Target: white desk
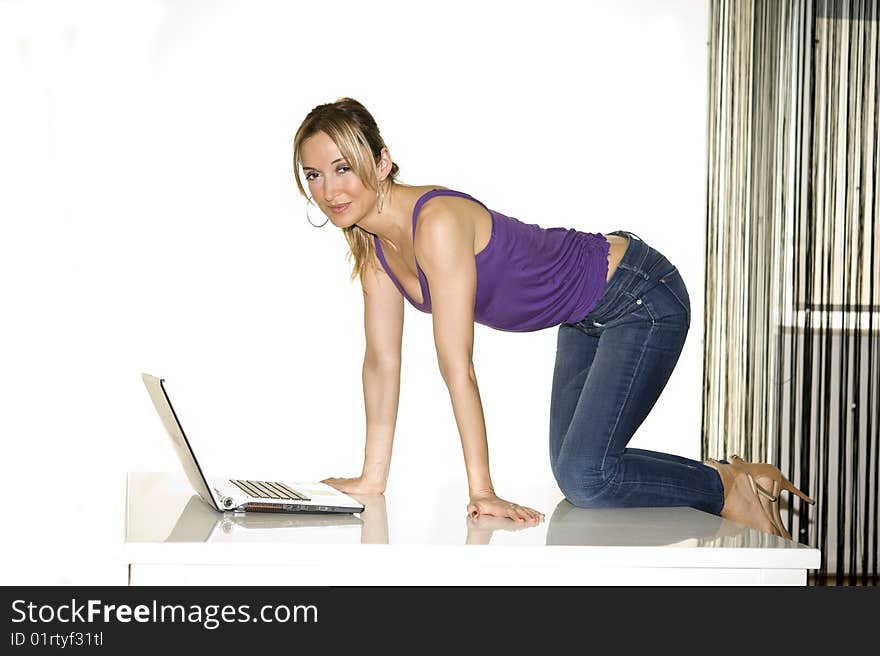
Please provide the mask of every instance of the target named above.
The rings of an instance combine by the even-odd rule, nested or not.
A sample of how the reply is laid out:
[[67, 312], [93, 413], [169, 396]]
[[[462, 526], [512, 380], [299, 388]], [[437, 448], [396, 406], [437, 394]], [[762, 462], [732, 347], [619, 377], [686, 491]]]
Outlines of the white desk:
[[217, 513], [195, 495], [182, 474], [131, 472], [127, 476], [124, 558], [130, 585], [169, 584], [256, 584], [319, 586], [356, 585], [806, 585], [808, 570], [820, 567], [819, 550], [748, 528], [692, 508], [582, 509], [572, 506], [558, 490], [546, 490], [545, 522], [532, 526], [519, 526], [512, 520], [485, 516], [473, 521], [465, 515], [466, 498], [428, 490], [424, 512], [395, 512], [395, 508], [406, 508], [391, 495], [356, 496], [366, 509], [355, 515], [297, 515]]

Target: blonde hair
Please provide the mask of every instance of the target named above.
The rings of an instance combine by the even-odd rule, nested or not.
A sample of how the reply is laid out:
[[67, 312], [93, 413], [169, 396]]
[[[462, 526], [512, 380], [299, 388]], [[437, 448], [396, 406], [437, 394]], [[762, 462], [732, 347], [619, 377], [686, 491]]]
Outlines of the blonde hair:
[[[298, 175], [302, 165], [301, 152], [303, 142], [322, 130], [332, 139], [355, 173], [366, 187], [378, 193], [379, 185], [377, 164], [380, 159], [381, 151], [386, 145], [372, 116], [361, 103], [351, 98], [345, 97], [332, 102], [316, 106], [308, 114], [299, 127], [293, 141], [293, 161], [296, 184], [303, 197], [309, 198]], [[375, 251], [372, 235], [357, 225], [342, 229], [350, 250], [348, 258], [355, 258], [350, 280], [359, 275], [362, 283], [367, 264], [373, 260]], [[399, 166], [394, 162], [387, 177], [390, 191], [392, 186], [398, 182]], [[367, 156], [368, 151], [372, 156], [372, 162]]]

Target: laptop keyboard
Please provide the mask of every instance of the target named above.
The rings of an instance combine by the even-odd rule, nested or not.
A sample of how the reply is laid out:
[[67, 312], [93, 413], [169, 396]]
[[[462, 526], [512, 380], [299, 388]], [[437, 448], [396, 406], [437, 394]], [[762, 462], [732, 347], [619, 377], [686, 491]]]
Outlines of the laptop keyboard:
[[280, 482], [255, 481], [251, 480], [229, 479], [233, 484], [246, 493], [257, 498], [288, 500], [295, 500], [310, 501], [309, 497], [299, 492]]

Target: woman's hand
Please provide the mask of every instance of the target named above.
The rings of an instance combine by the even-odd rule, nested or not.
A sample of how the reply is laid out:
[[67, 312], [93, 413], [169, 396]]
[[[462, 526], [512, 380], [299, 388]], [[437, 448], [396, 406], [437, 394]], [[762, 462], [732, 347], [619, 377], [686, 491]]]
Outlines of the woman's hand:
[[482, 515], [490, 515], [498, 517], [505, 517], [522, 522], [534, 522], [543, 521], [544, 515], [536, 510], [500, 499], [494, 492], [481, 492], [470, 495], [470, 502], [467, 508], [468, 516], [472, 518], [476, 518]]
[[344, 493], [351, 494], [359, 494], [374, 495], [383, 494], [385, 490], [385, 486], [372, 481], [368, 481], [362, 477], [352, 478], [327, 478], [320, 481]]

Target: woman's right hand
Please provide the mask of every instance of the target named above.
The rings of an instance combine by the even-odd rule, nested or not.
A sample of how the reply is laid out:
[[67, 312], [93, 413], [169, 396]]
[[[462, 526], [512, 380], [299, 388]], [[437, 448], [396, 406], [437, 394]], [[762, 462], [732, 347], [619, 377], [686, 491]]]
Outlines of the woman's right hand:
[[324, 479], [320, 481], [346, 494], [357, 494], [374, 495], [383, 494], [385, 490], [385, 486], [375, 482], [366, 480], [362, 477], [342, 478], [333, 477]]

